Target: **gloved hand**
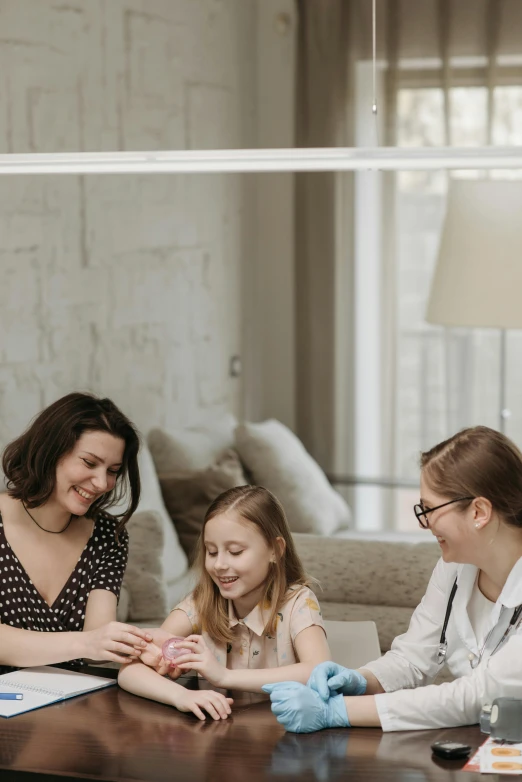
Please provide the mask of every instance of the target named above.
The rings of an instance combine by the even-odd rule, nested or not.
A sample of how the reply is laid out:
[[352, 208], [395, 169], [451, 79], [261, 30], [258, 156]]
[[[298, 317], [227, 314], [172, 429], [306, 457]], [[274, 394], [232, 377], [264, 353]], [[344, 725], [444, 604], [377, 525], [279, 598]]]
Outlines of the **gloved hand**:
[[350, 727], [343, 696], [335, 695], [326, 702], [313, 690], [303, 684], [295, 682], [283, 682], [264, 685], [261, 689], [269, 694], [272, 704], [272, 711], [276, 717], [278, 722], [284, 726], [287, 731], [297, 733], [307, 733], [331, 727]]
[[327, 661], [320, 664], [315, 667], [307, 683], [307, 686], [318, 693], [324, 701], [328, 701], [331, 696], [336, 694], [349, 695], [362, 695], [366, 692], [367, 682], [365, 678], [356, 670], [345, 668], [331, 661]]

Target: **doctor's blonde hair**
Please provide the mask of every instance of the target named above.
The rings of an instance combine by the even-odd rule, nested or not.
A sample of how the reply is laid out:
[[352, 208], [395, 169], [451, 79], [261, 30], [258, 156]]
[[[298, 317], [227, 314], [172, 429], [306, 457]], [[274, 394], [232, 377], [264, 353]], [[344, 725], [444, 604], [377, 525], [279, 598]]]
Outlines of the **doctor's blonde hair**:
[[[259, 486], [246, 485], [229, 489], [218, 496], [207, 510], [198, 544], [196, 563], [199, 574], [199, 581], [193, 593], [193, 597], [197, 613], [200, 618], [202, 631], [206, 631], [216, 643], [232, 642], [234, 638], [229, 626], [228, 600], [221, 596], [218, 588], [205, 568], [206, 550], [204, 540], [205, 526], [210, 520], [219, 515], [232, 512], [238, 516], [240, 521], [253, 524], [269, 546], [273, 548], [276, 559], [270, 566], [261, 603], [271, 606], [270, 616], [265, 627], [265, 633], [275, 634], [279, 610], [289, 597], [287, 593], [290, 586], [308, 584], [301, 561], [295, 547], [283, 508], [275, 496], [268, 490]], [[277, 537], [284, 540], [284, 548], [281, 552], [276, 542]]]
[[[452, 498], [466, 496], [475, 498], [482, 497], [490, 501], [493, 508], [506, 523], [522, 529], [522, 453], [512, 441], [499, 432], [483, 425], [465, 429], [421, 454], [420, 465], [425, 479], [431, 489], [442, 497]], [[459, 504], [462, 510], [469, 505], [472, 500], [463, 500]]]

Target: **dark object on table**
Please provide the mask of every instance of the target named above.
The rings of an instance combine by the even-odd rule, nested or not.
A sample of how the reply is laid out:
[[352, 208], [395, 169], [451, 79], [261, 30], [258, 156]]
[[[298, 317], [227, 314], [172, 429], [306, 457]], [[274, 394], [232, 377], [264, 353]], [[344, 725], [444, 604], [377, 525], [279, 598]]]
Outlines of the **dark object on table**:
[[431, 745], [432, 752], [439, 757], [446, 759], [461, 759], [468, 756], [471, 751], [471, 746], [454, 741], [448, 741], [437, 741]]

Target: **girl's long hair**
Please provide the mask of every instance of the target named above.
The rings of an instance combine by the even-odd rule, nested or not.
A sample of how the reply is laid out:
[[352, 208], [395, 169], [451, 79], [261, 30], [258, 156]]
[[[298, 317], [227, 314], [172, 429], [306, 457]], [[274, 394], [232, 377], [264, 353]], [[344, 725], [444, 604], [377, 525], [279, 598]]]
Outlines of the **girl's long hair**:
[[[196, 561], [199, 572], [199, 582], [193, 593], [196, 610], [201, 622], [201, 628], [217, 643], [233, 642], [234, 637], [229, 626], [228, 600], [221, 595], [218, 588], [205, 568], [206, 549], [204, 543], [204, 530], [208, 521], [219, 515], [233, 511], [242, 519], [255, 525], [269, 546], [273, 547], [276, 558], [275, 562], [270, 564], [261, 605], [272, 608], [264, 630], [268, 634], [275, 634], [278, 613], [289, 597], [288, 590], [291, 586], [308, 584], [300, 559], [296, 551], [283, 508], [280, 503], [271, 492], [260, 486], [245, 485], [229, 489], [217, 497], [208, 508], [199, 540]], [[285, 545], [284, 550], [281, 554], [276, 542], [277, 537], [283, 538]]]

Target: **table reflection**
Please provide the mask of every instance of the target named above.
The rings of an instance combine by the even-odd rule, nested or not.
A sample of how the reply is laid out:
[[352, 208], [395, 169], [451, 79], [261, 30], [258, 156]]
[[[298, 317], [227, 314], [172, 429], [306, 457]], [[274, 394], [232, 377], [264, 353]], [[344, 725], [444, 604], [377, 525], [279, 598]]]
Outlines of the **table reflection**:
[[[115, 687], [74, 699], [3, 722], [0, 734], [0, 766], [5, 768], [67, 775], [71, 773], [101, 779], [151, 780], [159, 782], [176, 777], [198, 781], [255, 782], [269, 778], [323, 782], [349, 777], [417, 782], [452, 779], [454, 770], [462, 768], [463, 762], [444, 762], [443, 766], [432, 758], [430, 744], [436, 740], [452, 738], [477, 746], [482, 738], [477, 728], [384, 734], [378, 729], [337, 729], [302, 735], [286, 733], [273, 717], [266, 695], [235, 693], [232, 716], [226, 720], [202, 722], [190, 714], [132, 695]], [[473, 775], [467, 773], [465, 782], [471, 782]]]
[[270, 764], [267, 769], [272, 775], [281, 776], [298, 776], [306, 773], [319, 782], [325, 782], [343, 777], [346, 773], [346, 761], [349, 736], [347, 731], [327, 731], [305, 735], [299, 735], [287, 733], [281, 738], [273, 750]]
[[[444, 778], [451, 781], [467, 760], [453, 761], [442, 761], [432, 756], [431, 743], [436, 740], [455, 739], [455, 730], [395, 733], [383, 733], [375, 729], [337, 729], [302, 735], [285, 733], [275, 745], [267, 771], [273, 776], [297, 778], [302, 775], [320, 782], [344, 778], [365, 768], [378, 778], [381, 771], [388, 780], [423, 782], [440, 779], [440, 768], [445, 770]], [[480, 742], [472, 730], [473, 739], [468, 742], [477, 747]]]

